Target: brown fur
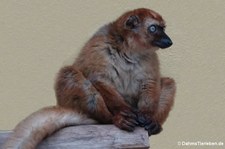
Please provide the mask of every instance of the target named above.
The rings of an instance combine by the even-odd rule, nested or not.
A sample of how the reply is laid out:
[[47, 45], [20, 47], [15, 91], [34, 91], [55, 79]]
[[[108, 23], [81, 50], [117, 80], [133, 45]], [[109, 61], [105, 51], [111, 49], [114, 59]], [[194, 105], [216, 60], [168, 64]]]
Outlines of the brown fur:
[[[155, 37], [147, 32], [147, 27], [152, 24], [156, 24], [165, 28], [165, 23], [161, 16], [152, 10], [141, 8], [126, 13], [113, 22], [104, 26], [89, 40], [81, 51], [79, 56], [71, 66], [66, 66], [59, 71], [56, 81], [55, 88], [58, 106], [41, 110], [28, 117], [15, 128], [15, 133], [6, 144], [4, 149], [14, 149], [20, 147], [24, 149], [33, 149], [44, 137], [61, 128], [70, 125], [74, 125], [86, 123], [86, 124], [95, 123], [92, 119], [96, 120], [98, 123], [107, 124], [113, 123], [118, 127], [125, 130], [132, 131], [139, 122], [140, 117], [144, 118], [144, 121], [149, 123], [143, 125], [148, 126], [152, 122], [163, 124], [167, 118], [173, 104], [175, 89], [175, 83], [173, 79], [160, 77], [159, 65], [158, 58], [156, 53], [157, 47], [151, 44]], [[69, 121], [69, 118], [77, 117], [81, 117], [79, 122], [73, 120]], [[53, 122], [47, 121], [46, 117], [52, 117]], [[20, 142], [15, 138], [19, 136], [21, 137]], [[36, 141], [34, 135], [39, 135]], [[45, 129], [44, 133], [40, 132], [41, 129]], [[34, 122], [41, 121], [36, 125]], [[66, 120], [63, 122], [63, 116]]]

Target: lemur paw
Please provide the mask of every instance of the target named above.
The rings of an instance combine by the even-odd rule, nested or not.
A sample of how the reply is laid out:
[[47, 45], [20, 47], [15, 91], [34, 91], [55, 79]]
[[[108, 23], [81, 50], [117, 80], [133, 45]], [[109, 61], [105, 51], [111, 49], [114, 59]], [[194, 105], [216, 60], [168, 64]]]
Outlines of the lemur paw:
[[142, 114], [139, 113], [138, 116], [138, 120], [139, 126], [144, 127], [146, 131], [147, 129], [148, 133], [149, 136], [157, 134], [161, 132], [162, 130], [162, 128], [160, 124], [154, 121], [150, 118], [148, 116], [148, 118]]
[[148, 133], [149, 136], [157, 134], [161, 132], [162, 130], [162, 128], [160, 124], [156, 122], [150, 122], [152, 123], [147, 123], [144, 127], [146, 131], [147, 129]]
[[119, 128], [127, 131], [134, 131], [135, 127], [136, 126], [138, 125], [137, 118], [136, 114], [130, 111], [124, 110], [122, 111], [121, 111], [113, 117], [113, 121], [114, 125], [115, 125]]

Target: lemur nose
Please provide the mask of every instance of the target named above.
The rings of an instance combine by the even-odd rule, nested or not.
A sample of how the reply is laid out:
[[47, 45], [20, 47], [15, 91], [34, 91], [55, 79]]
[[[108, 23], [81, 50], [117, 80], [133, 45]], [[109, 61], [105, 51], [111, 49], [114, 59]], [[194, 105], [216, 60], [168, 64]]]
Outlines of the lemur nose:
[[166, 41], [164, 41], [167, 46], [170, 47], [173, 43], [171, 39], [169, 38], [163, 39]]

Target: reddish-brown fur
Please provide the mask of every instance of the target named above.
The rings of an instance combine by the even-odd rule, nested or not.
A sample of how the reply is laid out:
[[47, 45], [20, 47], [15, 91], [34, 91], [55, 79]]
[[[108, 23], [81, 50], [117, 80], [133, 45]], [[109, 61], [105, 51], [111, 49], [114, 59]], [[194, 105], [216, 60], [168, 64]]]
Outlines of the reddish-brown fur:
[[[107, 124], [114, 123], [117, 127], [129, 131], [133, 131], [136, 125], [144, 126], [147, 131], [148, 129], [149, 134], [154, 134], [160, 131], [160, 127], [165, 121], [173, 104], [175, 91], [175, 82], [169, 78], [161, 78], [159, 68], [158, 58], [156, 53], [157, 47], [151, 44], [155, 37], [147, 32], [147, 27], [153, 23], [165, 28], [165, 23], [161, 16], [152, 10], [141, 8], [126, 13], [113, 22], [100, 29], [86, 44], [78, 57], [72, 65], [64, 67], [59, 71], [55, 85], [55, 89], [58, 106], [54, 107], [49, 107], [46, 113], [46, 108], [28, 117], [15, 128], [14, 134], [6, 144], [4, 149], [14, 149], [20, 147], [24, 149], [33, 149], [39, 141], [48, 135], [57, 130], [68, 125], [87, 124], [96, 123], [88, 119], [95, 119], [98, 123]], [[47, 128], [46, 132], [40, 135], [38, 141], [30, 133], [33, 129], [36, 132], [41, 129], [43, 124]], [[42, 119], [42, 114], [46, 119], [48, 112], [53, 117], [51, 122]], [[35, 121], [43, 120], [37, 125], [34, 125]], [[149, 128], [153, 126], [157, 127], [153, 131]], [[21, 136], [21, 141], [17, 140], [16, 136]], [[78, 119], [70, 120], [76, 117], [78, 113]], [[61, 116], [57, 117], [60, 113], [64, 113]], [[29, 126], [26, 131], [24, 126]], [[62, 125], [63, 117], [65, 121]]]

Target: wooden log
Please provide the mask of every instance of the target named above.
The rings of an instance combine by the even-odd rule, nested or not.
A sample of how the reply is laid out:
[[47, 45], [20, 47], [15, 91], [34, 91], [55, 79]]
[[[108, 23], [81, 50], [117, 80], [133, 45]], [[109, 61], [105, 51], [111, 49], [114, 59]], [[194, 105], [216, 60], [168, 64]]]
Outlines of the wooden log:
[[[64, 128], [58, 131], [40, 143], [37, 149], [113, 149], [148, 149], [149, 147], [149, 140], [147, 132], [142, 128], [136, 128], [134, 132], [127, 132], [119, 129], [112, 125], [82, 125], [80, 126], [73, 126]], [[2, 145], [12, 132], [10, 131], [0, 131], [0, 149]]]

